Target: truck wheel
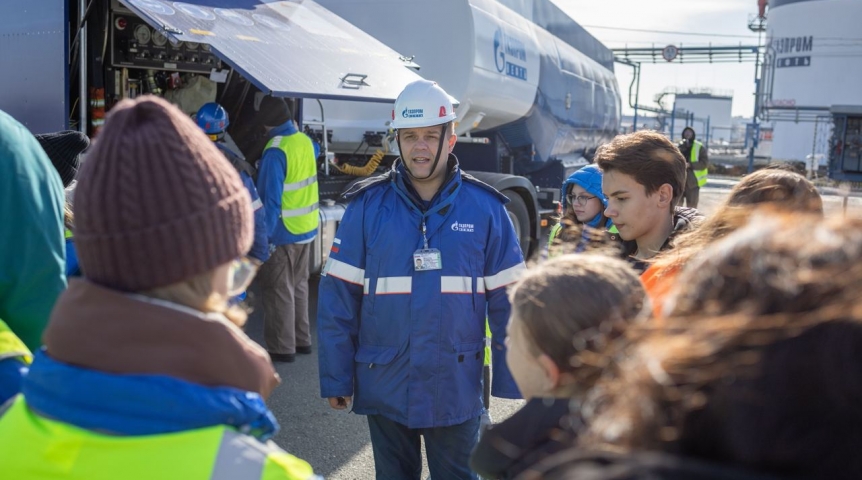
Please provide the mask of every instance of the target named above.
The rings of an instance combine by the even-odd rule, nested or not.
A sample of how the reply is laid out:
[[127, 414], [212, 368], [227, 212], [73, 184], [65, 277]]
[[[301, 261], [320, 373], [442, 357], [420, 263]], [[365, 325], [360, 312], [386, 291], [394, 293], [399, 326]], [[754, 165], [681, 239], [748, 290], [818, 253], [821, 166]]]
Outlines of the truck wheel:
[[510, 200], [506, 207], [507, 212], [515, 230], [516, 236], [519, 240], [524, 258], [528, 258], [531, 244], [531, 237], [530, 216], [526, 204], [521, 196], [517, 193], [511, 190], [505, 190], [501, 192]]

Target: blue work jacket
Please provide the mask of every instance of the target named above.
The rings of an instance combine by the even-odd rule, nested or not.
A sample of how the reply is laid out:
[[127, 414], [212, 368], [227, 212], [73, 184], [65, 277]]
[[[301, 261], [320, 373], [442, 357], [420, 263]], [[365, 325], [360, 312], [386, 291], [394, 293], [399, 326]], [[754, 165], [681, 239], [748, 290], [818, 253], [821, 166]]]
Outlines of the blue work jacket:
[[[504, 205], [507, 199], [493, 188], [461, 172], [455, 157], [450, 155], [448, 177], [435, 197], [426, 205], [414, 191], [399, 160], [389, 173], [359, 183], [345, 195], [350, 201], [340, 225], [320, 283], [318, 325], [321, 393], [323, 397], [354, 396], [354, 412], [361, 414], [378, 414], [412, 428], [448, 427], [479, 416], [483, 412], [482, 392], [485, 326], [487, 317], [493, 334], [493, 396], [508, 398], [521, 398], [505, 362], [505, 337], [510, 308], [505, 287], [518, 279], [524, 268], [522, 253]], [[414, 252], [424, 247], [421, 225], [424, 217], [429, 247], [441, 251], [442, 270], [415, 271]]]

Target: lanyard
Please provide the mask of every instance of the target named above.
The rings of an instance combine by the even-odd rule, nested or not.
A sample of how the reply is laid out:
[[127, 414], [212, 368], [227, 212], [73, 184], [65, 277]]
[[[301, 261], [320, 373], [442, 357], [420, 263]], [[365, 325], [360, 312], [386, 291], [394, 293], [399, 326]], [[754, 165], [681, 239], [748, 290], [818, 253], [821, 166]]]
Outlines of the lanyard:
[[409, 208], [421, 216], [421, 228], [423, 239], [424, 248], [428, 250], [429, 246], [427, 235], [426, 219], [432, 215], [449, 206], [450, 206], [451, 201], [446, 201], [456, 196], [461, 186], [460, 181], [457, 186], [447, 198], [446, 200], [441, 201], [438, 205], [427, 211], [423, 211], [397, 186], [395, 177], [393, 176], [392, 180], [393, 186], [396, 192], [405, 202]]

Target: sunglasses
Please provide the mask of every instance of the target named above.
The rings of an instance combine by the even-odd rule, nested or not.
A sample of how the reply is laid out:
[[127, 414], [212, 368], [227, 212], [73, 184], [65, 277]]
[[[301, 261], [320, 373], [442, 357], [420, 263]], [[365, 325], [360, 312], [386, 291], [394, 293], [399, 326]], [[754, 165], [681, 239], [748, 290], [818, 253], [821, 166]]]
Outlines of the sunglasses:
[[569, 204], [574, 204], [576, 203], [581, 206], [585, 206], [589, 200], [597, 198], [596, 196], [574, 195], [570, 194], [565, 196]]

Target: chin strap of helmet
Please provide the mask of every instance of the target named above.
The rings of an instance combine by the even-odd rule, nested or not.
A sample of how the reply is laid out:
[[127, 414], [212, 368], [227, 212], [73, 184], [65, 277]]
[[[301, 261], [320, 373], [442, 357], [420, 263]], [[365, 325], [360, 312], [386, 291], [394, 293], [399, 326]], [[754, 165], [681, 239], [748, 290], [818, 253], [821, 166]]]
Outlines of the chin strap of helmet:
[[439, 161], [442, 152], [442, 148], [446, 139], [446, 133], [449, 128], [449, 123], [446, 123], [441, 126], [441, 133], [436, 156], [428, 175], [424, 177], [418, 177], [411, 171], [406, 162], [403, 161], [403, 153], [400, 141], [400, 135], [396, 135], [396, 140], [402, 159], [402, 164], [410, 177], [417, 180], [422, 180], [430, 178], [435, 171]]

